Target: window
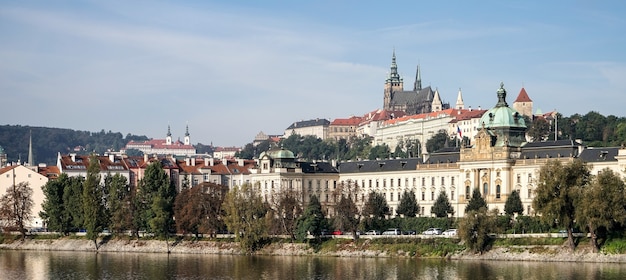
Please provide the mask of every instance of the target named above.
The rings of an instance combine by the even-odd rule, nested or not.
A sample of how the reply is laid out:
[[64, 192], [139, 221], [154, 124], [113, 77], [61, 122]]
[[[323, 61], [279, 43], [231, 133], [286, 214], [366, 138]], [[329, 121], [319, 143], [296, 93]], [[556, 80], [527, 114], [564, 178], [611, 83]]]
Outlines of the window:
[[422, 186], [425, 186], [425, 178], [422, 178]]
[[445, 179], [443, 176], [441, 179], [441, 184], [442, 186], [445, 185]]
[[516, 181], [518, 184], [521, 183], [521, 174], [517, 174], [516, 179]]
[[455, 177], [451, 177], [451, 186], [454, 186], [455, 184]]
[[529, 188], [527, 194], [527, 198], [531, 198], [532, 196], [532, 189]]
[[424, 207], [421, 207], [421, 209], [420, 214], [423, 215], [424, 213]]
[[208, 180], [209, 182], [209, 173], [203, 173], [203, 181], [207, 182]]
[[488, 185], [489, 184], [485, 183], [483, 185], [483, 198], [485, 198], [488, 193]]
[[456, 199], [454, 198], [455, 196], [455, 191], [453, 190], [451, 190], [451, 199], [454, 200]]
[[500, 177], [501, 174], [499, 170], [497, 171], [496, 172], [496, 177]]
[[400, 187], [401, 185], [401, 180], [399, 177], [397, 181], [397, 186]]
[[431, 200], [434, 200], [435, 198], [435, 192], [433, 191], [431, 191]]
[[417, 178], [413, 178], [413, 186], [417, 186]]
[[434, 186], [435, 184], [435, 177], [432, 177], [431, 180], [431, 185]]
[[470, 186], [466, 186], [465, 196], [466, 200], [469, 199], [470, 199]]
[[466, 172], [466, 179], [469, 179], [470, 177], [470, 173], [468, 172]]
[[423, 191], [421, 194], [421, 200], [425, 200], [425, 194]]
[[371, 189], [372, 185], [372, 180], [369, 180], [368, 188], [369, 186]]
[[392, 179], [394, 178], [390, 179], [390, 186], [393, 186], [394, 184], [394, 179]]
[[390, 201], [392, 202], [394, 199], [394, 193], [390, 193]]
[[529, 173], [528, 176], [528, 183], [531, 183], [532, 181], [532, 174]]
[[501, 193], [501, 187], [502, 186], [498, 185], [496, 187], [496, 199], [500, 199]]

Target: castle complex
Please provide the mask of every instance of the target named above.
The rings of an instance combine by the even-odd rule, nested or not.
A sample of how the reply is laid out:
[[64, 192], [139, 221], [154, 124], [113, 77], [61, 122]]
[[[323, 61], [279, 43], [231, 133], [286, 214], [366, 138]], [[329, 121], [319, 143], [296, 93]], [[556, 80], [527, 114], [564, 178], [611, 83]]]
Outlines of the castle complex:
[[[159, 161], [178, 190], [184, 185], [194, 187], [207, 181], [231, 187], [249, 183], [258, 188], [258, 192], [268, 201], [274, 199], [276, 193], [287, 190], [296, 191], [305, 204], [312, 195], [318, 197], [328, 217], [335, 214], [335, 205], [343, 195], [350, 195], [359, 207], [363, 206], [370, 191], [383, 194], [391, 209], [391, 215], [395, 215], [402, 195], [405, 191], [413, 191], [420, 206], [419, 216], [433, 216], [432, 209], [438, 194], [445, 193], [454, 209], [454, 217], [461, 217], [474, 189], [478, 189], [490, 208], [503, 213], [505, 202], [512, 191], [519, 191], [525, 214], [533, 214], [532, 203], [538, 183], [539, 170], [547, 161], [556, 159], [565, 162], [581, 159], [591, 165], [593, 176], [607, 168], [626, 178], [626, 147], [589, 148], [578, 141], [568, 140], [529, 142], [525, 136], [527, 127], [524, 116], [532, 116], [532, 101], [523, 87], [511, 107], [507, 102], [507, 92], [502, 82], [494, 95], [495, 106], [487, 110], [465, 109], [460, 89], [454, 107], [442, 102], [437, 90], [433, 91], [430, 87], [422, 88], [418, 66], [413, 91], [404, 91], [402, 79], [397, 71], [396, 57], [394, 52], [389, 75], [385, 81], [383, 109], [373, 111], [362, 116], [330, 121], [319, 119], [294, 123], [285, 130], [283, 138], [293, 134], [310, 134], [325, 139], [336, 139], [364, 136], [372, 137], [374, 145], [385, 144], [393, 148], [401, 142], [417, 140], [424, 145], [431, 136], [443, 129], [452, 137], [469, 137], [469, 144], [435, 151], [426, 151], [405, 159], [384, 159], [340, 162], [332, 161], [301, 161], [290, 151], [278, 148], [263, 152], [259, 158], [254, 160], [231, 159], [228, 155], [218, 158], [197, 155], [190, 141], [188, 127], [183, 141], [173, 141], [169, 127], [166, 139], [127, 143], [126, 149], [140, 149], [145, 156], [105, 155], [99, 157], [102, 177], [111, 174], [122, 174], [133, 188], [142, 178], [148, 164]], [[12, 178], [34, 178], [30, 185], [39, 187], [63, 173], [73, 176], [85, 176], [90, 158], [85, 156], [59, 154], [57, 166], [25, 168], [0, 166], [0, 193], [14, 183]], [[256, 136], [260, 140], [279, 137], [260, 134]], [[44, 199], [39, 195], [34, 203], [40, 205]], [[6, 157], [0, 147], [0, 161]]]

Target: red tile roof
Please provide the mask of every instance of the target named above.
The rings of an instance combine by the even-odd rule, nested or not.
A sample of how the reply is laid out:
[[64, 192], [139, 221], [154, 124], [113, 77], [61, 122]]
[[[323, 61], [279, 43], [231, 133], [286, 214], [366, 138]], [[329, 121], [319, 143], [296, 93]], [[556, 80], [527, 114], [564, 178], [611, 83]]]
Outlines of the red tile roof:
[[352, 116], [352, 117], [346, 119], [338, 118], [332, 121], [330, 125], [333, 126], [356, 126], [361, 122], [363, 118], [361, 117]]
[[524, 88], [522, 86], [522, 88], [519, 94], [514, 102], [532, 102], [532, 101], [529, 97]]

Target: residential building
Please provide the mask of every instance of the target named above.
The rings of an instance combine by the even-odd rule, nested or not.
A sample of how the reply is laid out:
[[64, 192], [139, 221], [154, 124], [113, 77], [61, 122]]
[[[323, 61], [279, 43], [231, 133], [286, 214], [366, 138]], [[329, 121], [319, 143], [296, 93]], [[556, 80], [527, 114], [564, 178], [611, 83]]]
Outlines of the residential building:
[[288, 127], [285, 131], [283, 137], [287, 138], [292, 135], [297, 134], [303, 136], [314, 136], [321, 139], [326, 139], [328, 136], [328, 130], [330, 123], [330, 121], [326, 119], [321, 119], [317, 118], [317, 119], [295, 122]]
[[12, 165], [0, 168], [0, 196], [4, 196], [10, 188], [19, 184], [24, 183], [28, 185], [32, 190], [33, 207], [30, 216], [25, 224], [26, 228], [40, 228], [44, 227], [43, 221], [39, 216], [39, 214], [42, 210], [42, 204], [45, 198], [42, 187], [49, 181], [48, 177], [38, 173], [37, 170], [37, 166]]
[[357, 129], [363, 118], [355, 116], [352, 116], [348, 118], [338, 118], [332, 121], [329, 126], [328, 138], [336, 140], [344, 139], [348, 140], [352, 138], [357, 136]]

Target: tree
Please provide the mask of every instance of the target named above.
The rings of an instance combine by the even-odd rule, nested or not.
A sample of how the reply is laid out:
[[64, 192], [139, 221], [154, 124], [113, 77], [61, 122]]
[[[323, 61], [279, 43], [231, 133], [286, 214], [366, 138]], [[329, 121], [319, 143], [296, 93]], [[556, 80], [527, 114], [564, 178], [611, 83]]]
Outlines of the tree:
[[174, 215], [176, 219], [176, 226], [178, 231], [184, 234], [191, 233], [197, 237], [200, 233], [201, 224], [206, 220], [207, 213], [204, 203], [206, 201], [201, 187], [197, 186], [193, 188], [183, 188], [174, 201]]
[[626, 222], [626, 196], [624, 195], [625, 187], [624, 181], [614, 172], [610, 169], [606, 168], [599, 173], [589, 186], [582, 189], [580, 199], [576, 209], [576, 219], [579, 224], [587, 228], [591, 238], [592, 247], [594, 252], [598, 252], [599, 248], [598, 239], [600, 229], [609, 230]]
[[274, 193], [271, 202], [271, 206], [274, 213], [274, 217], [277, 221], [277, 224], [280, 228], [280, 233], [290, 235], [291, 239], [295, 239], [296, 221], [303, 211], [301, 202], [299, 198], [301, 195], [293, 189], [287, 189]]
[[572, 251], [575, 247], [573, 236], [573, 229], [575, 222], [576, 199], [582, 188], [588, 184], [590, 175], [589, 167], [578, 158], [564, 165], [560, 161], [556, 160], [549, 160], [545, 165], [540, 168], [539, 183], [535, 191], [535, 197], [533, 201], [533, 207], [541, 216], [544, 221], [548, 223], [555, 223], [566, 229], [568, 234], [568, 245]]
[[131, 219], [132, 215], [131, 210], [131, 195], [129, 186], [128, 186], [126, 177], [120, 174], [116, 174], [112, 176], [107, 174], [104, 181], [106, 190], [108, 188], [107, 206], [110, 218], [109, 222], [109, 226], [112, 232], [119, 233], [131, 227]]
[[363, 215], [379, 219], [385, 219], [387, 215], [390, 215], [390, 209], [386, 200], [385, 196], [380, 193], [373, 191], [369, 193], [367, 201], [365, 203], [363, 211]]
[[524, 208], [519, 194], [519, 190], [513, 190], [511, 194], [507, 199], [505, 203], [504, 210], [506, 214], [511, 216], [517, 213], [518, 215], [522, 215], [524, 210]]
[[84, 182], [82, 196], [82, 207], [84, 215], [84, 224], [86, 231], [86, 237], [94, 242], [96, 250], [98, 250], [97, 238], [103, 230], [107, 220], [104, 209], [104, 202], [103, 191], [100, 182], [100, 163], [98, 157], [92, 154], [89, 158], [89, 164], [85, 181]]
[[426, 142], [426, 147], [428, 152], [430, 153], [435, 152], [445, 147], [448, 142], [449, 138], [449, 137], [446, 131], [442, 129], [443, 130], [440, 130], [428, 140]]
[[358, 213], [358, 209], [356, 205], [352, 199], [350, 195], [346, 195], [342, 194], [340, 200], [336, 205], [335, 226], [339, 229], [343, 231], [352, 232], [355, 239], [357, 238], [356, 234], [357, 226], [359, 222], [359, 217], [357, 217]]
[[472, 196], [465, 208], [465, 213], [467, 213], [470, 211], [474, 211], [479, 209], [483, 207], [487, 208], [487, 204], [483, 197], [482, 197], [480, 192], [478, 188], [474, 188], [473, 193], [472, 191]]
[[405, 190], [401, 197], [400, 202], [396, 211], [397, 214], [402, 215], [405, 217], [415, 217], [419, 212], [419, 206], [414, 192], [412, 191]]
[[198, 185], [197, 187], [203, 187], [206, 199], [205, 204], [207, 208], [207, 216], [206, 224], [201, 224], [201, 231], [210, 233], [211, 237], [215, 237], [219, 230], [225, 230], [224, 215], [224, 211], [223, 207], [226, 196], [229, 191], [227, 186], [205, 182]]
[[4, 220], [8, 222], [8, 227], [15, 227], [21, 234], [23, 240], [26, 235], [26, 224], [31, 218], [32, 209], [34, 204], [32, 197], [33, 190], [29, 186], [28, 182], [21, 182], [16, 185], [13, 185], [6, 189], [6, 193], [0, 199], [0, 221]]
[[497, 210], [488, 211], [486, 207], [482, 207], [477, 210], [471, 210], [466, 213], [459, 223], [458, 235], [466, 244], [466, 246], [474, 252], [483, 253], [487, 248], [491, 239], [490, 234], [495, 227], [496, 223]]
[[303, 214], [299, 217], [296, 223], [296, 238], [301, 241], [305, 240], [308, 234], [310, 234], [317, 238], [321, 237], [321, 227], [324, 217], [319, 199], [315, 195], [311, 195], [308, 204], [305, 209]]
[[137, 192], [133, 201], [134, 205], [133, 225], [135, 233], [138, 237], [138, 230], [146, 230], [162, 237], [168, 233], [173, 215], [173, 203], [176, 193], [175, 187], [162, 167], [160, 162], [156, 161], [147, 166], [143, 179], [139, 182]]
[[83, 188], [85, 179], [82, 177], [70, 177], [69, 184], [64, 186], [63, 197], [63, 202], [65, 206], [66, 213], [69, 217], [71, 225], [70, 231], [77, 231], [84, 227], [84, 212], [82, 199], [83, 197]]
[[45, 199], [42, 204], [42, 210], [38, 215], [44, 220], [48, 230], [59, 232], [66, 235], [72, 230], [72, 218], [67, 208], [69, 206], [64, 199], [64, 192], [67, 186], [69, 186], [76, 177], [70, 178], [66, 173], [62, 173], [57, 179], [48, 181], [42, 188]]
[[268, 220], [266, 216], [268, 209], [258, 191], [258, 188], [247, 183], [241, 186], [235, 186], [229, 191], [224, 202], [224, 209], [226, 213], [225, 222], [229, 230], [235, 234], [235, 238], [245, 252], [250, 253], [260, 248], [267, 236]]
[[453, 215], [454, 215], [454, 210], [450, 203], [446, 193], [443, 191], [441, 191], [438, 196], [434, 204], [433, 203], [433, 208], [432, 212], [436, 215], [436, 217], [442, 218], [443, 217], [448, 217], [448, 214]]
[[539, 117], [534, 119], [531, 123], [530, 127], [527, 132], [528, 136], [530, 137], [532, 142], [536, 142], [543, 141], [546, 139], [550, 132], [550, 125], [546, 119], [544, 118]]
[[389, 148], [386, 144], [381, 144], [383, 145], [378, 145], [371, 148], [368, 159], [372, 160], [379, 159], [386, 159], [390, 157], [391, 152]]

